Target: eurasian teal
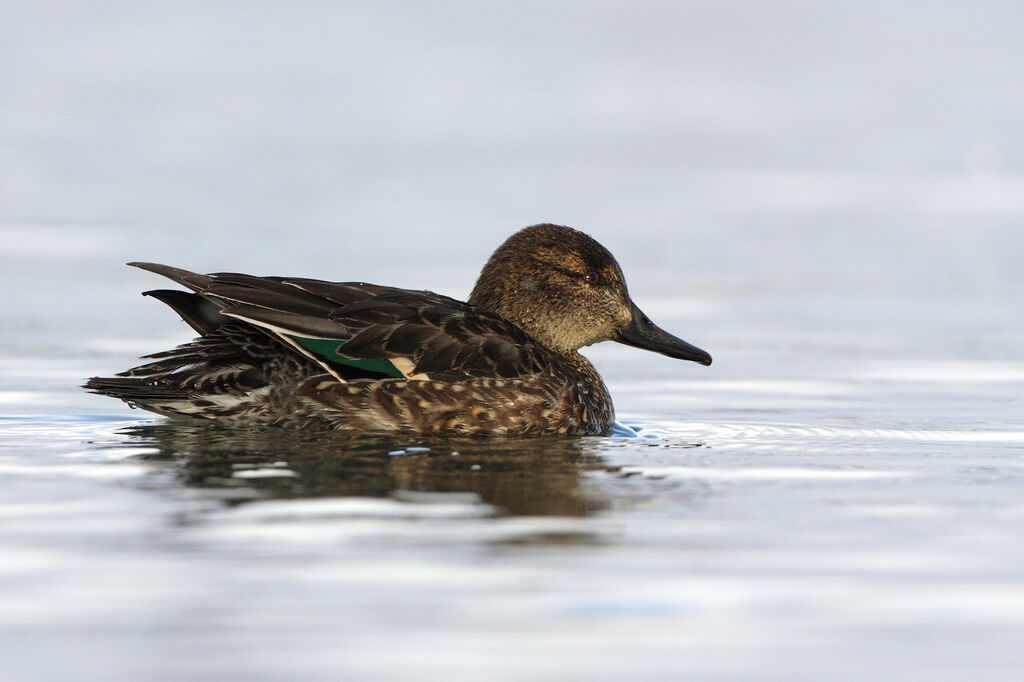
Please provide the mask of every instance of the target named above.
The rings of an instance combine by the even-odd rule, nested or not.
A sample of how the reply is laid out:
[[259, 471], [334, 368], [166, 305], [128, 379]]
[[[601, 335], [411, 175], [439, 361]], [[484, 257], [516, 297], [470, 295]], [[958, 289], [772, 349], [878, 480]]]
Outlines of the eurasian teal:
[[150, 362], [109, 378], [91, 377], [84, 387], [160, 414], [305, 429], [445, 435], [608, 434], [615, 417], [608, 390], [592, 364], [577, 350], [607, 339], [709, 366], [710, 354], [658, 328], [630, 299], [620, 266], [609, 252], [586, 234], [568, 227], [546, 224], [525, 228], [507, 239], [486, 262], [467, 303], [438, 294], [360, 283], [222, 273], [203, 275], [151, 262], [129, 264], [165, 276], [192, 291], [160, 290], [144, 292], [172, 307], [201, 336], [175, 349], [145, 356]]

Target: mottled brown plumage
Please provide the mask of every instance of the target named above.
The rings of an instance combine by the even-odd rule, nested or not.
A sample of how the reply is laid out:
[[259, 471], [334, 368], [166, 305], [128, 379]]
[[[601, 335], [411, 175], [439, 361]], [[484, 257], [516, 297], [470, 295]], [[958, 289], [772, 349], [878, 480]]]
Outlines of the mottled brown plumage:
[[173, 350], [146, 356], [151, 361], [113, 378], [90, 378], [85, 387], [161, 414], [304, 428], [448, 435], [601, 434], [608, 432], [615, 417], [608, 391], [591, 363], [577, 352], [580, 347], [604, 340], [613, 340], [710, 365], [710, 355], [657, 328], [630, 300], [621, 270], [609, 252], [587, 235], [567, 227], [546, 224], [525, 228], [508, 239], [488, 260], [467, 303], [427, 291], [413, 291], [368, 284], [223, 273], [204, 275], [153, 263], [131, 264], [167, 277], [191, 291], [162, 290], [146, 292], [174, 308], [201, 336]]

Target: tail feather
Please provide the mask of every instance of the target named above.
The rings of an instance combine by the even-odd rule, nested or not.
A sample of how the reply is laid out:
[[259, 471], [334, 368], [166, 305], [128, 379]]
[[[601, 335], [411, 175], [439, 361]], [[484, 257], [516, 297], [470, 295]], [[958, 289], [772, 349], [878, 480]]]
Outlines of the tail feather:
[[156, 383], [133, 377], [92, 377], [82, 386], [91, 392], [118, 398], [127, 402], [134, 403], [148, 404], [154, 401], [169, 401], [186, 400], [191, 397], [188, 391], [179, 386], [175, 386], [167, 383]]
[[168, 416], [185, 416], [209, 418], [226, 418], [242, 416], [261, 409], [261, 401], [265, 399], [269, 389], [265, 382], [253, 381], [252, 371], [224, 375], [223, 380], [212, 376], [197, 385], [183, 385], [175, 380], [183, 378], [178, 375], [148, 379], [135, 377], [115, 378], [92, 377], [83, 386], [93, 392], [117, 398], [134, 407], [138, 407]]
[[142, 262], [129, 262], [128, 265], [152, 272], [166, 277], [177, 283], [190, 289], [195, 292], [201, 291], [207, 287], [210, 280], [209, 276], [196, 273], [182, 269], [156, 263]]
[[181, 316], [183, 320], [201, 335], [205, 336], [214, 333], [222, 324], [232, 321], [219, 312], [218, 306], [197, 294], [184, 292], [179, 290], [162, 290], [143, 291], [143, 295], [156, 298], [170, 307]]

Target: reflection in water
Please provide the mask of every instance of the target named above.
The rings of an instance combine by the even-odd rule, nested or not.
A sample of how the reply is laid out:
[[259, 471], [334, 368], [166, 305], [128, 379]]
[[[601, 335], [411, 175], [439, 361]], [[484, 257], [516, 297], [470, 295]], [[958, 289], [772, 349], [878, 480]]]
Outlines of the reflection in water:
[[476, 439], [452, 440], [294, 432], [276, 428], [235, 428], [170, 422], [129, 427], [121, 432], [131, 437], [125, 445], [155, 447], [158, 453], [139, 455], [139, 459], [174, 462], [181, 481], [192, 487], [224, 490], [226, 500], [238, 503], [240, 489], [253, 491], [258, 499], [349, 496], [408, 497], [408, 491], [438, 493], [474, 493], [483, 502], [499, 507], [512, 515], [548, 515], [583, 516], [608, 506], [600, 500], [587, 498], [579, 486], [580, 473], [587, 470], [614, 470], [603, 464], [586, 438]]

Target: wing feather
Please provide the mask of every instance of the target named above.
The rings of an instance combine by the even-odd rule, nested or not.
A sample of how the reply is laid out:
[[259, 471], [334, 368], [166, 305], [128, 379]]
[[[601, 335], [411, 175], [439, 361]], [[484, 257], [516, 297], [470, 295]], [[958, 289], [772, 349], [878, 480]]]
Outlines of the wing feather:
[[457, 300], [428, 291], [413, 291], [357, 282], [329, 282], [302, 278], [260, 277], [235, 273], [198, 274], [177, 268], [151, 263], [132, 263], [138, 267], [170, 278], [216, 306], [220, 314], [255, 326], [292, 349], [318, 362], [338, 377], [337, 363], [387, 373], [392, 365], [396, 376], [516, 377], [534, 373], [558, 359], [508, 320]]

